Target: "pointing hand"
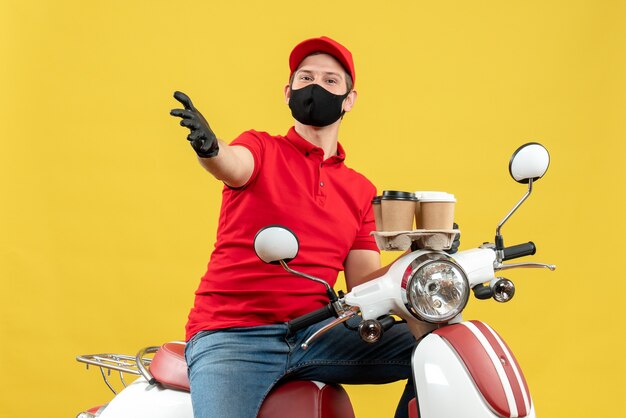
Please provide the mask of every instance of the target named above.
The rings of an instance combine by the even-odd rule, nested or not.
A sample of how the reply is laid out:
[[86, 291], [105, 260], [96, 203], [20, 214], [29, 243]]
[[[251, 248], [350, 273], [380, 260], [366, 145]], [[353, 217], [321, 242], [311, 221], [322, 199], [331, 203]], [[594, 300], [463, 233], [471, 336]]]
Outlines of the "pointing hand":
[[216, 156], [219, 151], [218, 141], [205, 118], [193, 105], [190, 98], [185, 94], [177, 90], [174, 94], [174, 98], [184, 106], [184, 109], [174, 109], [169, 112], [173, 116], [182, 118], [179, 125], [190, 129], [190, 133], [187, 137], [192, 147], [200, 158], [210, 158]]

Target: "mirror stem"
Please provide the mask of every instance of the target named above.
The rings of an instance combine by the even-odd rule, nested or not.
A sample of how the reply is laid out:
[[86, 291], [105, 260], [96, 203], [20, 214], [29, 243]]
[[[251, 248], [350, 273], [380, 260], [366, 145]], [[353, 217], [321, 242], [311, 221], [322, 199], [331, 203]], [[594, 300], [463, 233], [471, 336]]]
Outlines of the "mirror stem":
[[516, 211], [521, 205], [530, 195], [532, 191], [533, 180], [532, 178], [528, 180], [528, 190], [525, 195], [521, 198], [513, 208], [504, 218], [498, 225], [496, 229], [495, 243], [496, 245], [496, 251], [500, 252], [504, 250], [504, 243], [503, 238], [501, 234], [501, 228]]
[[323, 284], [326, 288], [326, 292], [331, 302], [337, 302], [338, 298], [333, 288], [325, 281], [316, 277], [300, 272], [294, 270], [289, 267], [287, 263], [283, 260], [279, 260], [279, 262], [284, 269], [288, 272], [298, 276], [303, 277], [316, 282]]

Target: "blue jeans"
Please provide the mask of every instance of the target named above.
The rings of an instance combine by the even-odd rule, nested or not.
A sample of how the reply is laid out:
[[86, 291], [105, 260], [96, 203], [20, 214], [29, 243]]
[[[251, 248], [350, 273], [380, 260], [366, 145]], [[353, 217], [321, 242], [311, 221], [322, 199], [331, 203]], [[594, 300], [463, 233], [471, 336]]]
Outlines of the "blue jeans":
[[396, 411], [396, 418], [407, 417], [407, 402], [415, 396], [411, 376], [411, 354], [416, 342], [404, 323], [396, 325], [386, 332], [379, 343], [367, 344], [361, 340], [357, 332], [349, 330], [342, 325], [336, 327], [311, 344], [308, 350], [303, 350], [299, 344], [328, 321], [324, 321], [289, 336], [285, 324], [199, 332], [187, 344], [185, 355], [188, 365], [194, 414], [195, 418], [255, 418], [265, 397], [274, 385], [282, 379], [315, 380], [328, 383], [349, 384], [379, 384], [402, 380], [409, 380]]

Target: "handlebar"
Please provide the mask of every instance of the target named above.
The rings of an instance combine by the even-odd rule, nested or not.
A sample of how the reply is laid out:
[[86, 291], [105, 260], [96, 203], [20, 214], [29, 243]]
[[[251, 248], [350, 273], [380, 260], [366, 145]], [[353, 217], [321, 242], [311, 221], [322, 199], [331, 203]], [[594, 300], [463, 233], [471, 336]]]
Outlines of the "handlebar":
[[532, 255], [536, 254], [536, 245], [532, 242], [527, 242], [529, 243], [520, 244], [504, 248], [503, 251], [503, 261], [509, 260], [525, 256]]
[[331, 318], [336, 316], [335, 310], [331, 304], [330, 304], [322, 308], [299, 317], [292, 320], [287, 323], [288, 331], [289, 334], [292, 334], [304, 328], [322, 321], [326, 319]]

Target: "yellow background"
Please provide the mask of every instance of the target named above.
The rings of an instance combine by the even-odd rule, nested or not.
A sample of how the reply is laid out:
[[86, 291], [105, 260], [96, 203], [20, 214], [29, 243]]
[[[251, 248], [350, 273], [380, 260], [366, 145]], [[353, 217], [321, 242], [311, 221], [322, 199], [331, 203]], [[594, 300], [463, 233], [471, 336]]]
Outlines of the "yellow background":
[[[229, 140], [249, 128], [284, 134], [292, 122], [281, 91], [288, 77], [287, 55], [300, 39], [326, 34], [349, 46], [356, 58], [359, 101], [345, 120], [339, 137], [348, 152], [347, 164], [366, 174], [380, 189], [445, 190], [458, 196], [457, 219], [463, 232], [462, 247], [470, 248], [493, 238], [495, 225], [526, 190], [507, 176], [508, 156], [524, 141], [541, 141], [552, 154], [551, 166], [531, 197], [503, 230], [508, 245], [533, 239], [539, 247], [535, 260], [559, 264], [558, 271], [518, 270], [506, 274], [517, 283], [517, 295], [509, 305], [472, 300], [465, 317], [486, 320], [509, 342], [524, 370], [540, 417], [618, 417], [626, 415], [623, 307], [626, 288], [622, 267], [626, 112], [626, 4], [622, 1], [351, 1], [333, 2], [239, 1], [36, 1], [0, 0], [0, 417], [67, 417], [111, 398], [96, 370], [87, 371], [73, 359], [78, 354], [111, 351], [133, 353], [142, 346], [183, 338], [183, 328], [193, 295], [214, 242], [221, 186], [200, 168], [177, 121], [168, 116], [174, 89], [188, 92], [222, 138]], [[348, 387], [359, 418], [390, 416], [402, 385]]]

